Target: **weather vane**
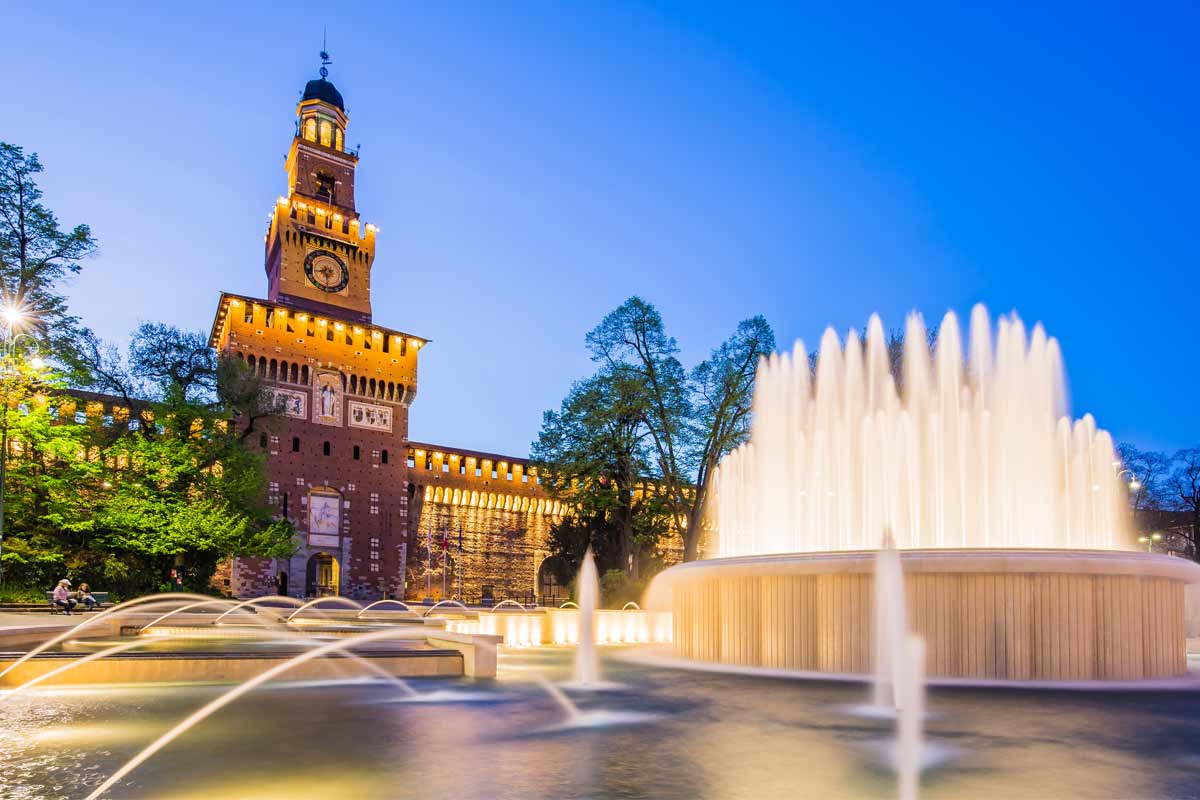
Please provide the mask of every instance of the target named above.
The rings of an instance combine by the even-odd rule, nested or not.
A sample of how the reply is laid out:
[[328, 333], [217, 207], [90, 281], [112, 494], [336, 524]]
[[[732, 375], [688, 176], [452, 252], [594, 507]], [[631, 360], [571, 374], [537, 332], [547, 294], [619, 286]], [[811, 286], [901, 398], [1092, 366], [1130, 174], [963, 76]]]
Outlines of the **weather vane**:
[[326, 30], [323, 26], [323, 34], [322, 49], [320, 53], [321, 65], [319, 72], [322, 79], [327, 78], [328, 74], [327, 66], [332, 63], [326, 48]]

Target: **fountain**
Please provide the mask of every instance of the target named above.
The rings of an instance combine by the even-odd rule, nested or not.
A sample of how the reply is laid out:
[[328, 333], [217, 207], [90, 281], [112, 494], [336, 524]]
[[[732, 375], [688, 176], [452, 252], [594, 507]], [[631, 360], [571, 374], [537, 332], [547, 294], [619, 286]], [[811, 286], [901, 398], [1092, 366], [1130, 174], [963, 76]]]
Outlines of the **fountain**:
[[876, 555], [873, 590], [873, 629], [875, 661], [874, 665], [873, 708], [880, 713], [887, 713], [899, 707], [897, 688], [905, 682], [900, 673], [903, 665], [908, 631], [905, 609], [903, 574], [900, 559], [890, 535], [885, 533], [881, 548]]
[[577, 596], [580, 607], [578, 642], [574, 668], [574, 680], [577, 685], [586, 686], [600, 682], [599, 666], [595, 640], [595, 618], [599, 600], [599, 578], [590, 546], [585, 554], [576, 579]]
[[675, 653], [694, 660], [786, 670], [865, 674], [875, 670], [888, 684], [881, 641], [871, 642], [873, 548], [885, 529], [894, 537], [904, 575], [882, 569], [879, 580], [903, 581], [909, 602], [903, 612], [925, 642], [929, 676], [961, 680], [1080, 681], [1162, 678], [1185, 674], [1184, 586], [1200, 582], [1200, 564], [1129, 550], [1128, 510], [1111, 439], [1088, 415], [1072, 423], [1066, 413], [1066, 385], [1058, 343], [1037, 324], [1030, 334], [1016, 315], [1001, 317], [994, 334], [986, 309], [974, 308], [967, 347], [953, 312], [941, 320], [934, 347], [919, 314], [908, 317], [902, 354], [890, 353], [881, 320], [872, 316], [863, 341], [852, 331], [843, 344], [831, 330], [824, 334], [814, 369], [800, 341], [790, 355], [774, 355], [759, 366], [750, 442], [724, 458], [714, 479], [711, 515], [717, 531], [716, 558], [672, 567], [657, 578], [652, 596], [670, 596]]
[[902, 638], [903, 652], [897, 655], [904, 661], [903, 683], [899, 684], [899, 702], [895, 759], [899, 788], [898, 794], [899, 800], [917, 800], [922, 764], [922, 737], [924, 709], [924, 672], [925, 650], [923, 640], [918, 636], [907, 634]]

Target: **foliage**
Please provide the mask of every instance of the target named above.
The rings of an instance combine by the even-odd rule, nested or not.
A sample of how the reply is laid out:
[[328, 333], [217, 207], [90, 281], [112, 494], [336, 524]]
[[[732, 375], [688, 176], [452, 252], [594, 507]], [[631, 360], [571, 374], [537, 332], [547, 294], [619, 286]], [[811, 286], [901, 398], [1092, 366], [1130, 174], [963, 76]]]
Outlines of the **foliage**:
[[762, 316], [746, 320], [703, 361], [687, 371], [678, 358], [679, 349], [654, 306], [634, 296], [604, 318], [585, 338], [589, 354], [600, 367], [595, 375], [574, 385], [558, 412], [547, 412], [532, 454], [545, 488], [574, 512], [553, 529], [551, 546], [574, 569], [589, 542], [602, 569], [623, 569], [637, 576], [661, 562], [663, 541], [674, 531], [681, 535], [687, 560], [698, 556], [708, 489], [713, 471], [720, 459], [747, 439], [755, 374], [760, 360], [775, 349], [774, 335]]
[[1181, 449], [1170, 455], [1155, 451], [1143, 451], [1129, 444], [1121, 444], [1118, 449], [1121, 461], [1121, 475], [1131, 483], [1129, 497], [1136, 525], [1142, 533], [1166, 533], [1168, 547], [1200, 561], [1200, 447]]
[[[257, 379], [237, 359], [219, 360], [202, 333], [149, 322], [138, 327], [126, 352], [101, 341], [68, 312], [63, 287], [97, 246], [86, 224], [65, 232], [42, 202], [35, 176], [43, 170], [36, 155], [0, 142], [0, 303], [19, 308], [27, 317], [18, 332], [29, 334], [57, 365], [55, 370], [36, 369], [21, 351], [8, 351], [0, 363], [0, 429], [9, 438], [1, 573], [7, 586], [47, 587], [64, 575], [123, 596], [157, 589], [180, 561], [186, 589], [204, 590], [218, 560], [231, 555], [287, 556], [293, 550], [291, 525], [274, 518], [262, 502], [266, 494], [263, 454], [244, 445], [247, 437], [271, 425], [275, 413]], [[119, 419], [92, 413], [78, 389], [90, 389], [117, 397], [128, 416]]]
[[650, 579], [646, 577], [634, 578], [620, 568], [604, 572], [600, 579], [601, 605], [606, 608], [619, 608], [631, 601], [640, 604]]
[[87, 225], [80, 224], [68, 231], [61, 230], [57, 218], [41, 201], [42, 193], [35, 178], [43, 169], [36, 153], [27, 153], [20, 147], [0, 141], [0, 302], [7, 308], [19, 308], [30, 320], [25, 329], [40, 340], [41, 349], [64, 364], [73, 365], [74, 342], [79, 332], [79, 320], [68, 312], [62, 285], [81, 270], [81, 261], [95, 252], [96, 244]]

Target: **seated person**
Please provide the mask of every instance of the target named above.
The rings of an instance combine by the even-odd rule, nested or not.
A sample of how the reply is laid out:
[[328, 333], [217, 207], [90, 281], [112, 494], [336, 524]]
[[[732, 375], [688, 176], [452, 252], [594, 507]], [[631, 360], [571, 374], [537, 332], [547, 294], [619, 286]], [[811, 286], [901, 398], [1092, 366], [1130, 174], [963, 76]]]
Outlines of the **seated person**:
[[65, 611], [66, 615], [71, 615], [71, 612], [77, 603], [71, 596], [70, 589], [70, 581], [65, 578], [61, 580], [53, 591], [52, 595], [54, 603]]
[[78, 591], [79, 602], [83, 604], [88, 611], [94, 610], [98, 603], [96, 599], [91, 593], [89, 585], [85, 582], [80, 584]]

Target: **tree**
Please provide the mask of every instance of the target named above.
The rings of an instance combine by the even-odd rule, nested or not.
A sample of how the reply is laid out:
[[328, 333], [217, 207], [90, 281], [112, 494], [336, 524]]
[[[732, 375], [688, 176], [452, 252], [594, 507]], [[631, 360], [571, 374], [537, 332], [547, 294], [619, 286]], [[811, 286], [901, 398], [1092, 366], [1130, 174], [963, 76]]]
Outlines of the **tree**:
[[603, 370], [594, 377], [575, 383], [558, 412], [547, 411], [532, 453], [543, 486], [553, 498], [567, 502], [574, 511], [552, 531], [552, 547], [572, 568], [577, 567], [587, 546], [591, 545], [602, 568], [628, 569], [638, 547], [635, 501], [638, 483], [643, 480], [647, 468], [646, 431], [641, 423], [639, 387], [621, 375]]
[[732, 336], [712, 351], [709, 357], [687, 373], [679, 363], [677, 342], [667, 335], [657, 308], [634, 296], [610, 314], [585, 338], [592, 358], [615, 375], [621, 375], [637, 387], [636, 410], [653, 446], [654, 462], [649, 477], [660, 482], [673, 509], [684, 544], [685, 561], [698, 557], [711, 477], [721, 458], [748, 439], [754, 381], [759, 361], [775, 350], [774, 333], [761, 315], [741, 322]]
[[41, 203], [42, 193], [35, 178], [43, 169], [36, 153], [26, 154], [21, 147], [0, 142], [0, 301], [5, 307], [20, 309], [30, 320], [31, 331], [41, 339], [48, 354], [69, 365], [74, 351], [73, 343], [79, 331], [79, 320], [69, 313], [62, 289], [63, 284], [80, 271], [81, 261], [95, 252], [96, 244], [87, 225], [81, 224], [68, 231], [62, 231], [54, 214]]
[[1169, 478], [1169, 484], [1173, 495], [1172, 499], [1177, 510], [1185, 512], [1189, 520], [1185, 535], [1189, 542], [1192, 559], [1200, 562], [1200, 447], [1181, 449], [1175, 453], [1172, 460], [1173, 468]]
[[[290, 523], [275, 518], [266, 504], [264, 457], [258, 449], [245, 447], [246, 430], [268, 425], [272, 414], [257, 378], [235, 359], [218, 361], [212, 350], [191, 348], [201, 335], [155, 325], [156, 337], [135, 337], [126, 358], [118, 358], [114, 348], [103, 346], [92, 352], [104, 353], [105, 380], [118, 397], [128, 398], [128, 418], [87, 416], [76, 421], [73, 410], [85, 405], [49, 382], [51, 375], [23, 388], [30, 400], [16, 404], [22, 411], [14, 416], [9, 495], [15, 539], [5, 569], [28, 582], [45, 580], [47, 565], [124, 595], [154, 591], [180, 558], [186, 563], [185, 586], [202, 591], [219, 560], [232, 555], [286, 556], [294, 550]], [[229, 374], [228, 390], [216, 391], [216, 374]], [[158, 399], [138, 401], [133, 387]]]
[[1127, 479], [1131, 509], [1136, 516], [1141, 517], [1151, 516], [1170, 508], [1171, 504], [1169, 481], [1172, 465], [1172, 459], [1161, 452], [1141, 450], [1131, 444], [1123, 443], [1118, 446], [1118, 454], [1124, 471], [1121, 476]]

